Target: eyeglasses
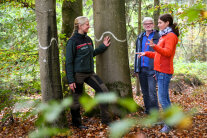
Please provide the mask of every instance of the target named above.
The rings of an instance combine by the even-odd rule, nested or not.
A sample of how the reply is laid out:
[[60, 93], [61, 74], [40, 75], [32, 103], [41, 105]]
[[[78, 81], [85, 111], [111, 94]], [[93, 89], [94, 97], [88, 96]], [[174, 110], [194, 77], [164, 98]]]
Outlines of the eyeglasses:
[[153, 23], [144, 23], [143, 25], [147, 26], [148, 25], [153, 25]]

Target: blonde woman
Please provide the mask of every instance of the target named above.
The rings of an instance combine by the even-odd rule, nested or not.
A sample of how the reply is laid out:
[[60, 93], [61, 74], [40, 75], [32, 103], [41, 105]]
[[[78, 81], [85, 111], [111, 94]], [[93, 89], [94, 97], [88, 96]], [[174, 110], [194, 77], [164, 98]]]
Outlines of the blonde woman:
[[[94, 62], [93, 57], [104, 52], [110, 45], [110, 39], [107, 35], [104, 39], [103, 42], [98, 48], [94, 49], [93, 43], [91, 39], [87, 34], [90, 27], [88, 18], [84, 16], [80, 16], [75, 19], [74, 24], [74, 31], [70, 39], [68, 40], [66, 48], [66, 72], [69, 85], [69, 86], [72, 91], [73, 100], [73, 104], [71, 108], [72, 121], [72, 125], [81, 129], [87, 129], [87, 127], [82, 125], [81, 121], [80, 108], [79, 98], [82, 94], [83, 90], [83, 86], [84, 82], [88, 84], [90, 86], [97, 92], [107, 92], [108, 90], [104, 83], [102, 81], [94, 72]], [[102, 123], [107, 124], [111, 121], [106, 104], [101, 104], [100, 107]]]

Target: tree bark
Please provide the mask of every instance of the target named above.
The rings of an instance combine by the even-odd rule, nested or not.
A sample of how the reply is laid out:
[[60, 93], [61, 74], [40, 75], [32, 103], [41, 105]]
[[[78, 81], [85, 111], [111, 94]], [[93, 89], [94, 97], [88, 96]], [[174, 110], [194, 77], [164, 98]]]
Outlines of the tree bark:
[[206, 26], [205, 25], [201, 25], [201, 30], [202, 34], [201, 41], [201, 60], [205, 62], [206, 60], [207, 62], [207, 57], [206, 56], [207, 52], [206, 51], [206, 45], [207, 47], [206, 43], [207, 45], [206, 36]]
[[141, 8], [142, 4], [142, 0], [138, 0], [138, 34], [142, 33], [141, 32], [142, 24], [141, 14], [141, 10], [142, 6]]
[[[95, 0], [93, 4], [94, 8], [94, 22], [95, 36], [98, 40], [101, 37], [104, 32], [109, 31], [114, 34], [115, 38], [110, 34], [106, 34], [111, 37], [111, 46], [102, 54], [96, 57], [96, 65], [97, 73], [103, 80], [105, 84], [106, 84], [110, 91], [114, 91], [118, 92], [119, 95], [123, 97], [128, 96], [132, 96], [131, 84], [130, 75], [128, 55], [128, 48], [126, 38], [126, 31], [125, 10], [125, 0]], [[96, 46], [97, 46], [101, 43], [102, 43], [103, 38], [100, 42], [96, 40]]]
[[154, 14], [154, 19], [155, 29], [159, 30], [158, 29], [158, 21], [160, 14], [160, 1], [158, 0], [154, 0], [154, 8], [157, 7], [153, 14]]
[[[43, 102], [47, 102], [51, 100], [59, 100], [63, 98], [61, 84], [60, 69], [59, 62], [59, 58], [58, 39], [57, 34], [56, 13], [56, 1], [54, 0], [36, 0], [36, 5], [35, 3], [36, 9], [36, 15], [37, 25], [39, 44], [39, 52], [40, 74], [41, 84], [42, 100]], [[64, 115], [61, 115], [53, 124], [53, 125], [58, 126], [64, 126], [64, 122], [68, 122], [64, 120]]]
[[[143, 0], [138, 0], [138, 34], [142, 33], [141, 32], [142, 23], [141, 14], [141, 7], [142, 3], [141, 5], [142, 1]], [[136, 77], [136, 95], [138, 95], [139, 96], [141, 92], [140, 89], [140, 82], [139, 77]]]
[[[62, 55], [63, 59], [64, 59], [65, 55], [66, 55], [66, 42], [68, 39], [72, 34], [74, 26], [74, 21], [76, 17], [81, 16], [83, 15], [82, 8], [82, 0], [76, 0], [75, 2], [67, 1], [69, 0], [64, 0], [62, 6], [62, 28], [61, 33], [66, 35], [66, 38], [61, 40], [64, 41], [61, 43], [62, 49]], [[62, 70], [64, 73], [63, 77], [62, 78], [63, 88], [63, 92], [67, 91], [68, 81], [67, 81], [65, 65], [65, 60], [63, 60], [62, 61]]]

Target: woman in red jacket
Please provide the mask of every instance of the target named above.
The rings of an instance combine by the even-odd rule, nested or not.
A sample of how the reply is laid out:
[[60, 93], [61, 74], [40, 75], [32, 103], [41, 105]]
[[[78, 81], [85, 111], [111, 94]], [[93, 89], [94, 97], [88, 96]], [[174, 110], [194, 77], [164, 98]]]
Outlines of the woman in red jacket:
[[[173, 65], [173, 59], [175, 54], [176, 46], [178, 42], [179, 31], [176, 23], [173, 23], [173, 17], [169, 14], [164, 14], [159, 17], [158, 24], [158, 26], [160, 30], [159, 35], [160, 33], [160, 38], [158, 44], [154, 44], [152, 40], [149, 40], [149, 45], [156, 51], [154, 52], [146, 52], [136, 53], [139, 54], [139, 57], [144, 56], [151, 57], [149, 58], [154, 58], [154, 69], [156, 72], [156, 77], [158, 85], [158, 98], [161, 105], [163, 109], [164, 110], [170, 106], [171, 104], [169, 96], [169, 84], [171, 79], [174, 72]], [[170, 131], [170, 127], [166, 125], [164, 125], [164, 126], [161, 130], [161, 132], [165, 132], [165, 133]]]

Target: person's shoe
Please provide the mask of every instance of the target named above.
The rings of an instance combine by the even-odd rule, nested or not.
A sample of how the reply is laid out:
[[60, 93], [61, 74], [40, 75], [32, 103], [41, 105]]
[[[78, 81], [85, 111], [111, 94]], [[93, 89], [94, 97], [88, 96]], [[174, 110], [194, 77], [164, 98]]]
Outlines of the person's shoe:
[[104, 125], [109, 126], [110, 122], [108, 121], [102, 121], [102, 124], [106, 124]]
[[88, 127], [83, 125], [72, 125], [75, 127], [83, 130], [84, 129], [88, 129]]
[[161, 130], [159, 131], [162, 133], [167, 133], [172, 129], [170, 127], [165, 124]]
[[150, 114], [148, 110], [146, 110], [145, 109], [144, 114], [149, 115]]
[[77, 128], [82, 129], [88, 129], [88, 127], [87, 126], [79, 125], [81, 126], [77, 126]]

